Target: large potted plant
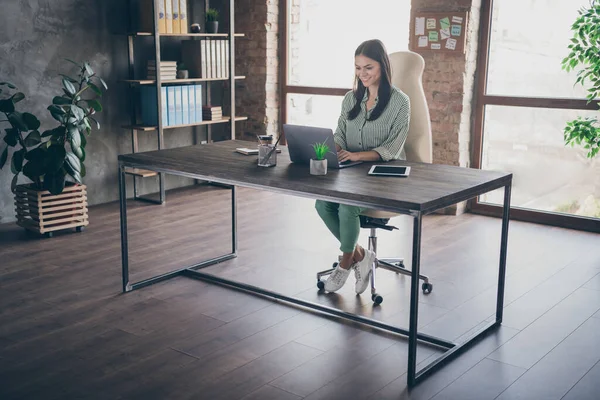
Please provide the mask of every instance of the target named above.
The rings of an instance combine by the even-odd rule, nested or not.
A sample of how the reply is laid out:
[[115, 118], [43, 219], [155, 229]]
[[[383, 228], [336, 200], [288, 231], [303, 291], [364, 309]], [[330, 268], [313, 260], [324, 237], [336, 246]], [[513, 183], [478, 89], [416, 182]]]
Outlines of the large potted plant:
[[[53, 118], [58, 122], [58, 126], [40, 133], [40, 121], [34, 114], [17, 110], [18, 103], [25, 98], [24, 94], [17, 91], [15, 86], [6, 82], [0, 83], [0, 115], [4, 115], [5, 119], [0, 119], [0, 123], [9, 125], [3, 138], [6, 145], [0, 154], [0, 169], [8, 162], [9, 148], [14, 148], [10, 162], [11, 170], [14, 175], [11, 184], [11, 189], [15, 195], [17, 223], [27, 229], [51, 236], [53, 231], [69, 228], [81, 230], [88, 225], [86, 188], [81, 181], [86, 173], [85, 165], [87, 137], [92, 132], [92, 123], [99, 129], [100, 125], [91, 115], [103, 110], [99, 99], [102, 95], [102, 88], [107, 89], [105, 82], [95, 74], [88, 63], [81, 64], [68, 60], [79, 68], [76, 78], [62, 74], [63, 95], [53, 97], [51, 105], [47, 108]], [[18, 180], [21, 173], [32, 182], [19, 185]]]
[[[574, 33], [569, 46], [570, 54], [562, 60], [562, 68], [569, 72], [580, 66], [581, 70], [577, 74], [576, 84], [584, 84], [588, 81], [587, 93], [588, 103], [595, 100], [600, 92], [600, 23], [600, 1], [592, 0], [589, 7], [580, 9], [578, 17], [571, 28]], [[575, 145], [582, 145], [587, 151], [587, 158], [593, 158], [598, 154], [600, 147], [600, 126], [596, 117], [579, 118], [568, 123], [564, 129], [564, 139], [566, 144]]]

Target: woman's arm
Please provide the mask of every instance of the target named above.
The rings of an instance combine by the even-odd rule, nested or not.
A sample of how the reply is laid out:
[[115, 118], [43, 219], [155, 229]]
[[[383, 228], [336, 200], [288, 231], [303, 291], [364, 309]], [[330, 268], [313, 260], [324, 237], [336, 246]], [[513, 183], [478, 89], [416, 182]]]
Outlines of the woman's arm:
[[379, 146], [373, 150], [378, 153], [383, 161], [389, 161], [393, 159], [397, 159], [401, 153], [407, 138], [409, 128], [411, 111], [409, 98], [406, 96], [406, 101], [399, 110], [390, 130], [389, 137]]
[[380, 154], [378, 152], [374, 151], [354, 152], [350, 152], [342, 149], [338, 149], [338, 159], [340, 162], [349, 161], [377, 161], [381, 160]]

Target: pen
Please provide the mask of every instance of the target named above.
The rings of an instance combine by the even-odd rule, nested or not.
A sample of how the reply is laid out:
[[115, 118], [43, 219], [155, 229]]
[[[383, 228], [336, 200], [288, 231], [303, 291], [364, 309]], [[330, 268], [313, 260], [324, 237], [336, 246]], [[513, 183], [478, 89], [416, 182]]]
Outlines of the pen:
[[263, 164], [269, 159], [273, 152], [274, 151], [276, 150], [276, 147], [278, 143], [281, 138], [281, 135], [280, 135], [274, 145], [272, 149], [267, 154], [263, 159], [261, 163], [262, 164]]

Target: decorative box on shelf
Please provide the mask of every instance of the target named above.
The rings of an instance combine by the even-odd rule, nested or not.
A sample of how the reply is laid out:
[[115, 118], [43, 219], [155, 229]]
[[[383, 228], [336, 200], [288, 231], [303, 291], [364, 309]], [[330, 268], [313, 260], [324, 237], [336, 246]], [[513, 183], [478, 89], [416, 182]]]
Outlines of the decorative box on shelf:
[[75, 228], [78, 232], [83, 230], [83, 227], [89, 224], [88, 215], [86, 186], [78, 184], [68, 184], [60, 195], [53, 195], [47, 191], [34, 189], [33, 184], [17, 185], [15, 196], [15, 206], [18, 225], [26, 229], [51, 237], [54, 231], [71, 228]]

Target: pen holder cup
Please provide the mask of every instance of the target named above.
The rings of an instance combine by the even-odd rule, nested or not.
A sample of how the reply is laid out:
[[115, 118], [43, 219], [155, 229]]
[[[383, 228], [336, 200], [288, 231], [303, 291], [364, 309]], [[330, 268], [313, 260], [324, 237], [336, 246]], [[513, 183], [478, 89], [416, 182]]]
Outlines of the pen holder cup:
[[258, 144], [258, 166], [263, 167], [274, 167], [277, 163], [277, 152], [274, 145], [270, 144]]

